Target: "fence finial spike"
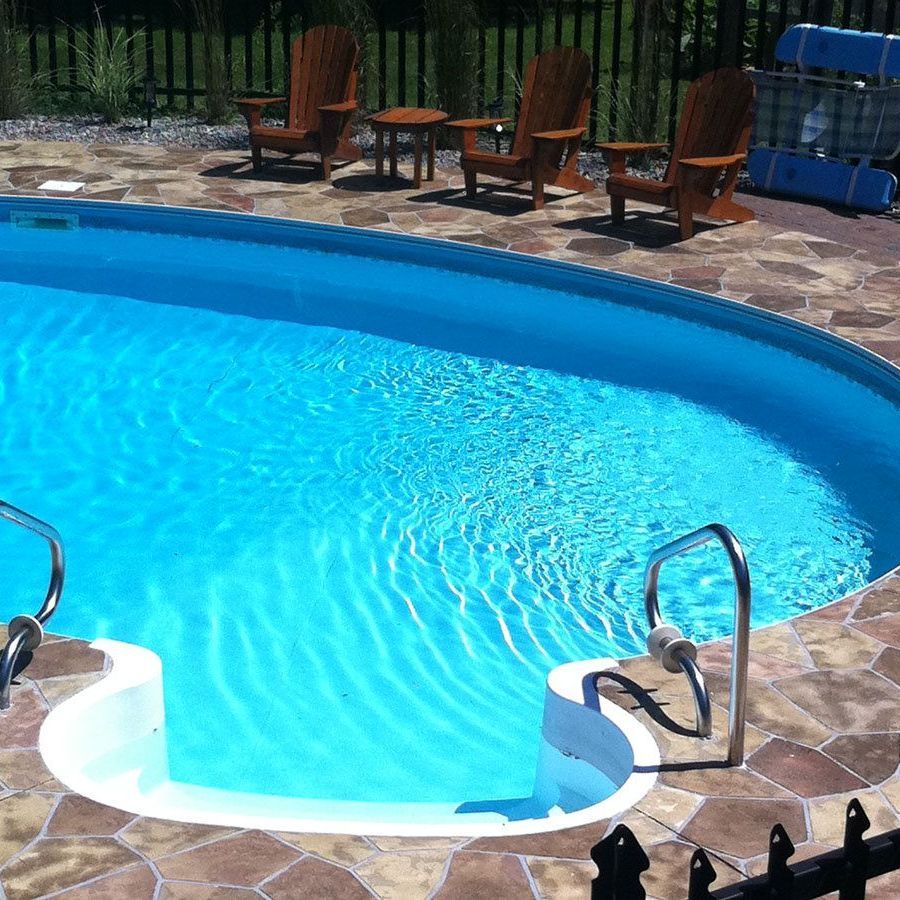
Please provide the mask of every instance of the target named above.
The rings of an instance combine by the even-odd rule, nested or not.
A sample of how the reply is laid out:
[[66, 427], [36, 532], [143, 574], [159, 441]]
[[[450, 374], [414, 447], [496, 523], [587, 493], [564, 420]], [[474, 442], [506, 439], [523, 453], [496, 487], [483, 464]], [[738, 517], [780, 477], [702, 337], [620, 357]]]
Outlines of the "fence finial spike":
[[704, 849], [698, 848], [692, 855], [690, 865], [690, 875], [688, 900], [708, 900], [712, 896], [709, 890], [710, 885], [717, 879], [717, 873]]
[[863, 840], [863, 834], [869, 829], [871, 822], [858, 798], [853, 798], [848, 804], [846, 812], [845, 823], [844, 848], [859, 845]]
[[593, 847], [590, 854], [598, 869], [598, 875], [592, 883], [591, 900], [645, 900], [647, 894], [640, 883], [640, 875], [649, 868], [649, 859], [632, 831], [621, 822], [603, 839]]
[[795, 851], [794, 845], [787, 832], [781, 823], [777, 823], [770, 832], [767, 872], [773, 896], [791, 896], [790, 888], [793, 881], [793, 874], [788, 865], [788, 861]]

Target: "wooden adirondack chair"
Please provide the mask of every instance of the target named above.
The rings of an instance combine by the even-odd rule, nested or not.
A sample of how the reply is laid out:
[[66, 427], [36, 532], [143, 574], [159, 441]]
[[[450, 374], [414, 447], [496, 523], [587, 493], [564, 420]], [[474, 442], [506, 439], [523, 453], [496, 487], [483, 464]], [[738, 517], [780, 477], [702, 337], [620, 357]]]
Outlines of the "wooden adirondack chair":
[[751, 131], [754, 84], [748, 72], [735, 68], [722, 68], [697, 79], [689, 87], [669, 164], [664, 179], [659, 181], [626, 174], [625, 158], [629, 154], [665, 147], [666, 144], [621, 142], [597, 144], [607, 154], [610, 172], [605, 188], [611, 199], [612, 222], [619, 225], [624, 221], [625, 199], [677, 209], [681, 239], [689, 239], [693, 234], [693, 215], [697, 213], [719, 219], [745, 222], [755, 219], [754, 212], [732, 200], [740, 168], [745, 159]]
[[319, 154], [325, 181], [330, 180], [332, 159], [357, 160], [361, 158], [361, 150], [349, 141], [353, 113], [357, 107], [356, 98], [358, 45], [352, 32], [338, 25], [315, 26], [294, 41], [291, 58], [290, 93], [288, 115], [285, 127], [271, 127], [261, 124], [261, 112], [267, 105], [287, 102], [288, 98], [241, 99], [236, 103], [248, 121], [253, 167], [257, 172], [262, 168], [262, 148], [275, 150], [290, 154], [313, 152]]
[[545, 184], [580, 192], [592, 191], [595, 185], [576, 171], [576, 163], [588, 115], [591, 93], [591, 65], [588, 55], [578, 48], [555, 47], [533, 58], [526, 68], [518, 120], [510, 152], [505, 154], [481, 150], [476, 145], [476, 134], [479, 129], [488, 129], [513, 120], [507, 118], [457, 120], [446, 125], [463, 131], [463, 147], [461, 165], [464, 171], [467, 198], [475, 198], [478, 173], [520, 182], [532, 181], [533, 209], [543, 208]]

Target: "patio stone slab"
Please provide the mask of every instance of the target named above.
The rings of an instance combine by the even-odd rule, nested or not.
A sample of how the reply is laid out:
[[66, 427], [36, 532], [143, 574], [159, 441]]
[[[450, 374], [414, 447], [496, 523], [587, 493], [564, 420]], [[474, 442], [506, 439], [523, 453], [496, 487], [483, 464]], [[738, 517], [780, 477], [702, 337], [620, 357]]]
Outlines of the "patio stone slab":
[[151, 859], [155, 859], [172, 854], [225, 837], [233, 833], [234, 829], [183, 823], [146, 817], [142, 817], [123, 831], [122, 836], [123, 842]]
[[878, 618], [854, 623], [856, 629], [896, 648], [900, 648], [900, 612], [879, 616]]
[[855, 248], [829, 241], [819, 241], [806, 239], [804, 242], [806, 246], [821, 258], [826, 259], [838, 257], [848, 257], [852, 256], [857, 252]]
[[47, 826], [48, 836], [105, 835], [113, 835], [135, 819], [135, 815], [100, 804], [86, 798], [73, 794], [68, 794], [62, 798]]
[[670, 829], [675, 829], [688, 819], [700, 803], [700, 797], [695, 793], [673, 789], [660, 785], [647, 796], [636, 804], [635, 809], [661, 823]]
[[385, 851], [408, 850], [432, 850], [451, 849], [460, 845], [466, 839], [457, 837], [408, 837], [376, 836], [369, 839], [378, 849]]
[[384, 900], [425, 900], [431, 893], [442, 879], [449, 856], [448, 851], [409, 851], [389, 853], [371, 858], [355, 868], [355, 872]]
[[66, 890], [58, 896], [67, 900], [129, 900], [155, 900], [158, 881], [156, 876], [147, 864], [134, 865], [123, 871], [99, 879], [87, 885]]
[[498, 900], [516, 900], [534, 896], [520, 858], [513, 856], [459, 851], [452, 856], [445, 880], [434, 896], [440, 900], [467, 900], [478, 895]]
[[848, 630], [838, 624], [800, 619], [795, 624], [796, 630], [816, 665], [823, 668], [856, 668], [869, 664], [878, 653], [880, 646], [876, 641]]
[[51, 708], [102, 679], [105, 673], [99, 672], [85, 674], [57, 677], [41, 680], [38, 684], [39, 690]]
[[254, 891], [247, 889], [228, 886], [201, 884], [175, 881], [162, 883], [158, 900], [254, 900], [260, 896]]
[[792, 794], [784, 788], [762, 777], [755, 772], [744, 769], [723, 768], [699, 768], [682, 771], [668, 771], [663, 774], [662, 781], [666, 784], [709, 796], [764, 798], [789, 798]]
[[893, 778], [889, 783], [884, 786], [883, 792], [889, 801], [899, 813], [900, 811], [900, 770], [898, 770], [897, 777]]
[[776, 738], [754, 752], [748, 761], [748, 767], [803, 797], [815, 797], [839, 793], [865, 787], [867, 783], [855, 776], [820, 752], [802, 745]]
[[164, 878], [172, 880], [195, 880], [225, 883], [236, 886], [254, 886], [301, 857], [300, 853], [269, 835], [256, 831], [252, 831], [214, 841], [199, 847], [156, 859], [156, 866]]
[[866, 669], [819, 671], [780, 680], [777, 684], [779, 690], [800, 707], [817, 719], [838, 732], [850, 732], [893, 731], [900, 730], [900, 690]]
[[9, 788], [17, 790], [24, 790], [54, 779], [46, 767], [38, 750], [28, 749], [19, 750], [0, 750], [0, 784], [4, 784]]
[[852, 797], [859, 799], [871, 823], [871, 827], [866, 837], [899, 827], [900, 822], [896, 813], [878, 793], [869, 791], [810, 801], [809, 812], [813, 840], [834, 846], [842, 845], [845, 827], [846, 807]]
[[509, 853], [537, 857], [553, 857], [580, 860], [590, 859], [590, 848], [603, 837], [607, 830], [608, 822], [599, 822], [573, 828], [530, 835], [476, 838], [467, 844], [467, 849], [503, 853]]
[[661, 900], [683, 900], [685, 893], [684, 887], [685, 873], [689, 872], [691, 857], [696, 847], [686, 842], [671, 840], [655, 846], [652, 865], [643, 876], [642, 882], [649, 896]]
[[8, 712], [0, 713], [0, 750], [33, 748], [37, 746], [39, 730], [47, 711], [46, 705], [33, 685], [27, 684], [19, 690], [13, 689], [12, 701], [15, 708], [15, 714]]
[[376, 853], [376, 848], [364, 838], [352, 835], [306, 834], [277, 833], [278, 837], [298, 848], [328, 861], [351, 867]]
[[595, 256], [612, 256], [623, 252], [629, 249], [629, 244], [619, 239], [599, 237], [593, 238], [576, 238], [569, 241], [566, 248], [575, 252]]
[[39, 835], [43, 828], [53, 803], [49, 797], [35, 793], [23, 793], [11, 796], [0, 802], [0, 865], [11, 859]]
[[263, 885], [264, 892], [274, 900], [290, 900], [303, 897], [307, 900], [331, 900], [338, 898], [349, 900], [371, 900], [371, 894], [352, 873], [336, 865], [311, 857], [306, 857]]
[[853, 614], [853, 618], [860, 620], [871, 619], [886, 613], [900, 612], [900, 579], [892, 579], [865, 594]]
[[712, 798], [705, 801], [683, 831], [686, 838], [706, 848], [711, 848], [735, 857], [750, 857], [767, 851], [770, 830], [779, 821], [797, 843], [806, 839], [806, 823], [802, 804], [796, 800], [773, 800]]
[[[9, 900], [31, 900], [119, 870], [131, 864], [141, 863], [140, 857], [111, 838], [62, 838], [39, 840], [3, 868], [0, 880]], [[5, 801], [1, 806], [12, 801]]]
[[840, 735], [824, 746], [823, 751], [830, 757], [864, 779], [870, 784], [878, 784], [892, 775], [900, 764], [900, 735], [893, 733], [875, 733], [871, 734]]
[[[751, 292], [747, 302], [751, 305], [775, 312], [783, 312], [807, 307], [806, 295], [793, 291], [786, 290], [772, 293], [760, 292], [761, 293]], [[732, 290], [740, 290], [740, 282], [732, 285]], [[759, 285], [752, 285], [754, 291]]]
[[892, 647], [886, 647], [873, 664], [873, 670], [884, 676], [900, 686], [900, 650]]
[[581, 900], [590, 896], [591, 882], [597, 874], [597, 869], [592, 863], [534, 858], [528, 858], [527, 865], [542, 900]]

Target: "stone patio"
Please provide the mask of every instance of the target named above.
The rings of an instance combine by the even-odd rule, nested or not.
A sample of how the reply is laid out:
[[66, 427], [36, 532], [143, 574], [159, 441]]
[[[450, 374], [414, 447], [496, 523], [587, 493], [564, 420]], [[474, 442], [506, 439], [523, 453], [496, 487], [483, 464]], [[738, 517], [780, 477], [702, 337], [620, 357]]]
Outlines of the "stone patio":
[[[253, 176], [243, 154], [64, 144], [0, 144], [0, 193], [32, 195], [47, 178], [84, 181], [86, 197], [236, 210], [447, 238], [627, 272], [716, 293], [818, 325], [900, 363], [900, 223], [885, 217], [857, 217], [764, 198], [744, 198], [760, 213], [760, 221], [739, 226], [702, 227], [694, 239], [678, 245], [674, 221], [637, 214], [620, 229], [610, 226], [603, 191], [549, 202], [542, 212], [530, 212], [524, 194], [491, 192], [474, 205], [459, 198], [460, 173], [439, 171], [439, 180], [414, 193], [406, 183], [376, 179], [370, 160], [337, 171], [331, 186], [312, 180], [308, 169], [277, 167]], [[615, 679], [601, 679], [601, 692], [633, 712], [654, 732], [664, 757], [658, 784], [638, 806], [621, 817], [646, 847], [652, 863], [643, 883], [653, 898], [684, 897], [690, 856], [697, 845], [708, 849], [720, 876], [715, 888], [743, 874], [763, 871], [769, 827], [783, 822], [803, 858], [840, 844], [846, 801], [859, 796], [877, 832], [900, 826], [900, 577], [888, 576], [859, 594], [794, 620], [752, 634], [746, 767], [738, 770], [722, 768], [730, 654], [723, 641], [702, 647], [700, 660], [714, 694], [716, 739], [704, 743], [690, 736], [694, 710], [686, 683], [643, 656], [623, 663]], [[107, 659], [82, 642], [60, 638], [42, 646], [0, 724], [0, 897], [141, 898], [241, 900], [246, 897], [586, 898], [594, 871], [589, 849], [615, 822], [520, 838], [412, 839], [241, 831], [150, 820], [100, 806], [67, 791], [43, 766], [35, 744], [46, 711], [103, 675]], [[871, 883], [869, 897], [900, 897], [900, 874]]]

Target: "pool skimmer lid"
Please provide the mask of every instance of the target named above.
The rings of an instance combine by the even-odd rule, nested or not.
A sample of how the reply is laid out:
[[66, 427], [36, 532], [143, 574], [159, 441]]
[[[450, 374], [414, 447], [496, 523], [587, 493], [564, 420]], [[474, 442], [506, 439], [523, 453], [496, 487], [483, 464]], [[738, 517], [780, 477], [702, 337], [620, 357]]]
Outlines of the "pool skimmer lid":
[[71, 181], [49, 180], [39, 185], [38, 189], [60, 193], [72, 193], [76, 192], [84, 187], [86, 183]]

